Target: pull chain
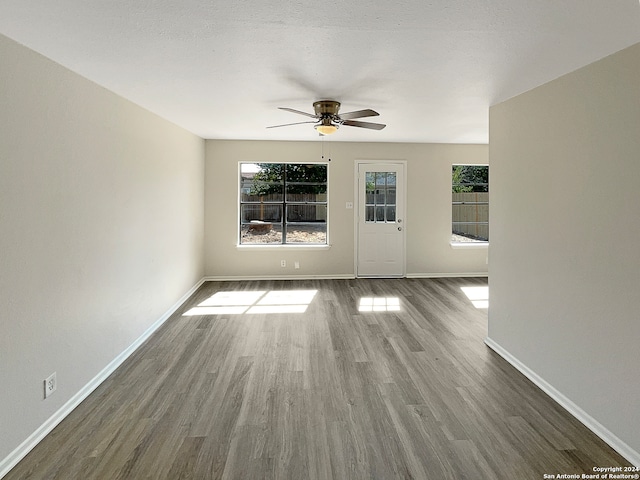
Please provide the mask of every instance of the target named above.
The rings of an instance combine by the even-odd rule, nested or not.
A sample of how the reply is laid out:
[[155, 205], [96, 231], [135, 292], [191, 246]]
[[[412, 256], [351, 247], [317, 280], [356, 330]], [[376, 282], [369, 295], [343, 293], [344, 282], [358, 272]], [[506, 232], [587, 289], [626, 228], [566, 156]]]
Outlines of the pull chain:
[[[324, 154], [324, 139], [325, 135], [320, 135], [321, 137], [321, 159], [323, 160], [325, 159]], [[331, 158], [328, 158], [327, 161], [331, 162]]]

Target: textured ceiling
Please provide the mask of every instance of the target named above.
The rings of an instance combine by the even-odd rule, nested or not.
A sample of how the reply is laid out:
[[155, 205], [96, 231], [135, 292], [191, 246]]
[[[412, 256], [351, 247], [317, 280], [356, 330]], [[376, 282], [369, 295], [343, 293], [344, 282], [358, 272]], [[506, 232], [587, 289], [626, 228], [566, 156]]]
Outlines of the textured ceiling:
[[331, 98], [342, 102], [342, 112], [367, 108], [379, 111], [381, 117], [364, 119], [388, 124], [385, 130], [375, 131], [344, 127], [330, 138], [336, 141], [429, 142], [487, 143], [488, 139], [488, 107], [640, 41], [640, 6], [638, 0], [413, 0], [342, 0], [265, 2], [253, 0], [235, 2], [216, 0], [96, 0], [1, 0], [0, 5], [0, 32], [78, 73], [204, 138], [233, 139], [318, 140], [311, 124], [266, 130], [267, 125], [303, 121], [307, 118], [276, 109], [279, 105], [312, 112], [312, 101]]

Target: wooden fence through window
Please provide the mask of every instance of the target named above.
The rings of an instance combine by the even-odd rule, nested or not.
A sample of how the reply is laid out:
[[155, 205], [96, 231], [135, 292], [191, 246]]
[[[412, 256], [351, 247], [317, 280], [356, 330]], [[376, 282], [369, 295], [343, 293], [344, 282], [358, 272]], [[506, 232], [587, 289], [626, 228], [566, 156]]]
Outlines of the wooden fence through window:
[[465, 236], [480, 240], [488, 240], [489, 236], [489, 192], [472, 192], [452, 193], [452, 194], [452, 230], [454, 234]]

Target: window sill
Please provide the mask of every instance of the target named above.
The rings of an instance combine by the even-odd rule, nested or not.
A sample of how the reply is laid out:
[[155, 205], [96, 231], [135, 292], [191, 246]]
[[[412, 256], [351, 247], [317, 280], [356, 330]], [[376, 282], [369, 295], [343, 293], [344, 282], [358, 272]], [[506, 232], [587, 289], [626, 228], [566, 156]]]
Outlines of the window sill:
[[331, 248], [330, 244], [287, 244], [252, 244], [250, 245], [242, 244], [235, 247], [239, 250], [309, 250], [327, 250]]
[[452, 249], [487, 249], [489, 245], [489, 242], [451, 242], [450, 245]]

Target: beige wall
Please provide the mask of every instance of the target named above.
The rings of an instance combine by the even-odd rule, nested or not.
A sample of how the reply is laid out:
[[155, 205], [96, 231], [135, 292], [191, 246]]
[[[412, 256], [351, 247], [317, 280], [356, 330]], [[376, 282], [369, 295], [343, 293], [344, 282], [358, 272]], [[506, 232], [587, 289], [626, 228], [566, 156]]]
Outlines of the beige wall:
[[640, 212], [640, 43], [497, 106], [490, 109], [491, 223], [489, 340], [551, 391], [636, 464], [640, 466], [640, 384], [638, 380], [640, 325], [638, 302], [640, 279]]
[[[481, 274], [487, 273], [487, 249], [456, 250], [450, 247], [451, 221], [451, 165], [457, 163], [488, 164], [488, 146], [479, 145], [405, 144], [323, 142], [303, 142], [227, 141], [208, 140], [206, 144], [205, 217], [205, 272], [207, 276], [223, 278], [297, 276], [307, 277], [322, 276], [354, 276], [354, 210], [345, 209], [346, 202], [354, 202], [354, 172], [356, 160], [401, 160], [407, 162], [407, 206], [406, 221], [407, 243], [407, 274], [423, 276]], [[277, 249], [237, 249], [238, 227], [238, 163], [247, 161], [268, 162], [321, 162], [323, 153], [326, 161], [329, 157], [329, 231], [331, 248], [320, 250], [281, 247]], [[293, 261], [299, 261], [301, 269], [293, 270]], [[287, 261], [286, 269], [279, 266], [282, 259]]]
[[[152, 325], [203, 277], [203, 211], [204, 141], [9, 40], [0, 35], [0, 269], [0, 476], [4, 459]], [[55, 370], [59, 388], [49, 399], [43, 401], [43, 380]]]

